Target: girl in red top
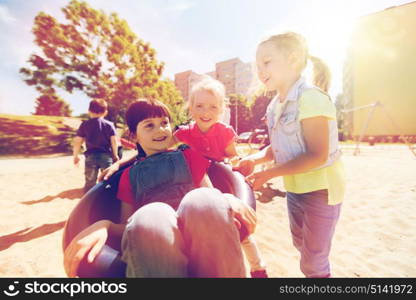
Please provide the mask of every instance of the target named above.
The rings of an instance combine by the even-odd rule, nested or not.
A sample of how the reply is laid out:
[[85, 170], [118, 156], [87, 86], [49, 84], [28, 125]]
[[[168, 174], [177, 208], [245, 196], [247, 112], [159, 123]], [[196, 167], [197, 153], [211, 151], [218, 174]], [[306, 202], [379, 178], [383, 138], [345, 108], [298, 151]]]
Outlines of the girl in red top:
[[[219, 121], [225, 110], [225, 89], [222, 83], [208, 76], [199, 82], [192, 88], [188, 107], [193, 120], [191, 124], [180, 127], [174, 134], [175, 139], [188, 145], [202, 154], [203, 156], [215, 161], [223, 161], [227, 159], [231, 161], [238, 156], [236, 148], [236, 134], [232, 127]], [[257, 245], [253, 236], [248, 236], [242, 243], [243, 248], [251, 268], [251, 276], [255, 278], [263, 278], [268, 276], [265, 268], [265, 264], [261, 258]]]
[[206, 77], [196, 84], [192, 89], [188, 106], [193, 122], [188, 125], [180, 126], [178, 130], [174, 133], [175, 139], [188, 145], [192, 148], [197, 150], [204, 156], [215, 161], [224, 161], [225, 158], [231, 159], [238, 156], [235, 143], [236, 133], [232, 127], [220, 121], [225, 109], [225, 89], [222, 83], [210, 77]]

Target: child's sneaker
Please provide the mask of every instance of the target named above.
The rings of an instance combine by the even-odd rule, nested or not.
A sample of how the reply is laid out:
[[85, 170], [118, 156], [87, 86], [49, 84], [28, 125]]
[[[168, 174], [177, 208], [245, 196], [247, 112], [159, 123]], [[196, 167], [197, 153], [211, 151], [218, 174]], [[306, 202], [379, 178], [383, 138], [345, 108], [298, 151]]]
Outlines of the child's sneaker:
[[263, 270], [259, 270], [250, 272], [251, 276], [251, 278], [268, 278], [268, 275], [266, 270], [264, 268]]

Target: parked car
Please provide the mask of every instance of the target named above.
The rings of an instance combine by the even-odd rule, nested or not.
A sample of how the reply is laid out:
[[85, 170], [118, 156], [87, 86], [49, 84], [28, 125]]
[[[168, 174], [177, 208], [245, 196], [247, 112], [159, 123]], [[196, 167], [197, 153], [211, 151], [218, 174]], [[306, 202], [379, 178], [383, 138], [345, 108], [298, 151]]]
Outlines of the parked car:
[[238, 137], [237, 140], [238, 143], [268, 143], [268, 135], [265, 129], [255, 129], [254, 131], [241, 133]]
[[255, 129], [251, 138], [251, 142], [254, 143], [269, 143], [268, 140], [268, 135], [265, 129]]
[[244, 132], [240, 134], [237, 138], [237, 142], [240, 143], [248, 143], [253, 133], [251, 132]]

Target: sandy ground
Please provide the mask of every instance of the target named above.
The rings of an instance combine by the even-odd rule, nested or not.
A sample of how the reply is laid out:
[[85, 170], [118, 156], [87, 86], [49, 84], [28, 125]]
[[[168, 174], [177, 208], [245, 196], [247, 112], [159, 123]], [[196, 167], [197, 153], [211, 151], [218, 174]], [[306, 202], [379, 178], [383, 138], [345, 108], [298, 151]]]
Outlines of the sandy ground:
[[[416, 277], [416, 219], [415, 215], [416, 195], [416, 158], [407, 148], [398, 146], [388, 147], [362, 147], [360, 155], [354, 156], [351, 149], [345, 149], [343, 159], [346, 167], [348, 188], [341, 215], [336, 231], [330, 258], [334, 277]], [[65, 277], [61, 243], [63, 226], [69, 214], [79, 200], [83, 183], [83, 167], [73, 167], [71, 156], [51, 156], [53, 157], [16, 159], [0, 159], [0, 277]], [[276, 179], [260, 196], [257, 208], [259, 224], [255, 235], [261, 251], [267, 263], [270, 276], [277, 277], [304, 277], [299, 268], [299, 255], [291, 243], [285, 199], [276, 195], [275, 188], [283, 189], [281, 179]]]

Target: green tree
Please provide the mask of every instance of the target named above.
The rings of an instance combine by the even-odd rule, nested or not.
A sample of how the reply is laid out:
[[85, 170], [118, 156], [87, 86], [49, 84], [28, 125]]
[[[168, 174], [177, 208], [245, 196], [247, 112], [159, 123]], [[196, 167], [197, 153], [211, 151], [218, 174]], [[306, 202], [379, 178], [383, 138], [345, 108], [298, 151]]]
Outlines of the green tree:
[[342, 141], [346, 140], [350, 138], [351, 138], [352, 130], [352, 112], [348, 112], [344, 111], [348, 108], [349, 103], [346, 102], [346, 98], [344, 94], [341, 93], [336, 96], [335, 103], [336, 110], [337, 114], [337, 122], [339, 134], [339, 139]]
[[251, 107], [251, 112], [252, 116], [251, 123], [256, 127], [254, 128], [263, 129], [267, 129], [266, 123], [265, 122], [263, 118], [264, 118], [266, 111], [267, 107], [271, 100], [272, 99], [268, 96], [261, 95], [261, 96], [256, 97], [252, 106]]
[[56, 95], [52, 94], [45, 94], [38, 97], [36, 101], [35, 115], [39, 115], [60, 116], [71, 116], [72, 111], [67, 103], [60, 98]]
[[36, 17], [32, 31], [35, 36], [35, 42], [42, 51], [41, 55], [33, 54], [29, 60], [29, 66], [20, 70], [27, 84], [35, 86], [42, 94], [46, 90], [54, 93], [58, 90], [63, 90], [71, 93], [78, 90], [84, 93], [90, 98], [100, 98], [106, 100], [109, 105], [109, 119], [119, 122], [124, 119], [124, 113], [129, 103], [141, 97], [156, 98], [161, 99], [171, 107], [183, 101], [178, 93], [172, 91], [176, 89], [170, 81], [161, 79], [164, 63], [156, 61], [156, 51], [147, 43], [138, 37], [131, 30], [125, 20], [121, 19], [114, 13], [107, 15], [103, 11], [94, 9], [84, 2], [73, 0], [62, 9], [67, 22], [61, 24], [53, 17], [41, 11]]

